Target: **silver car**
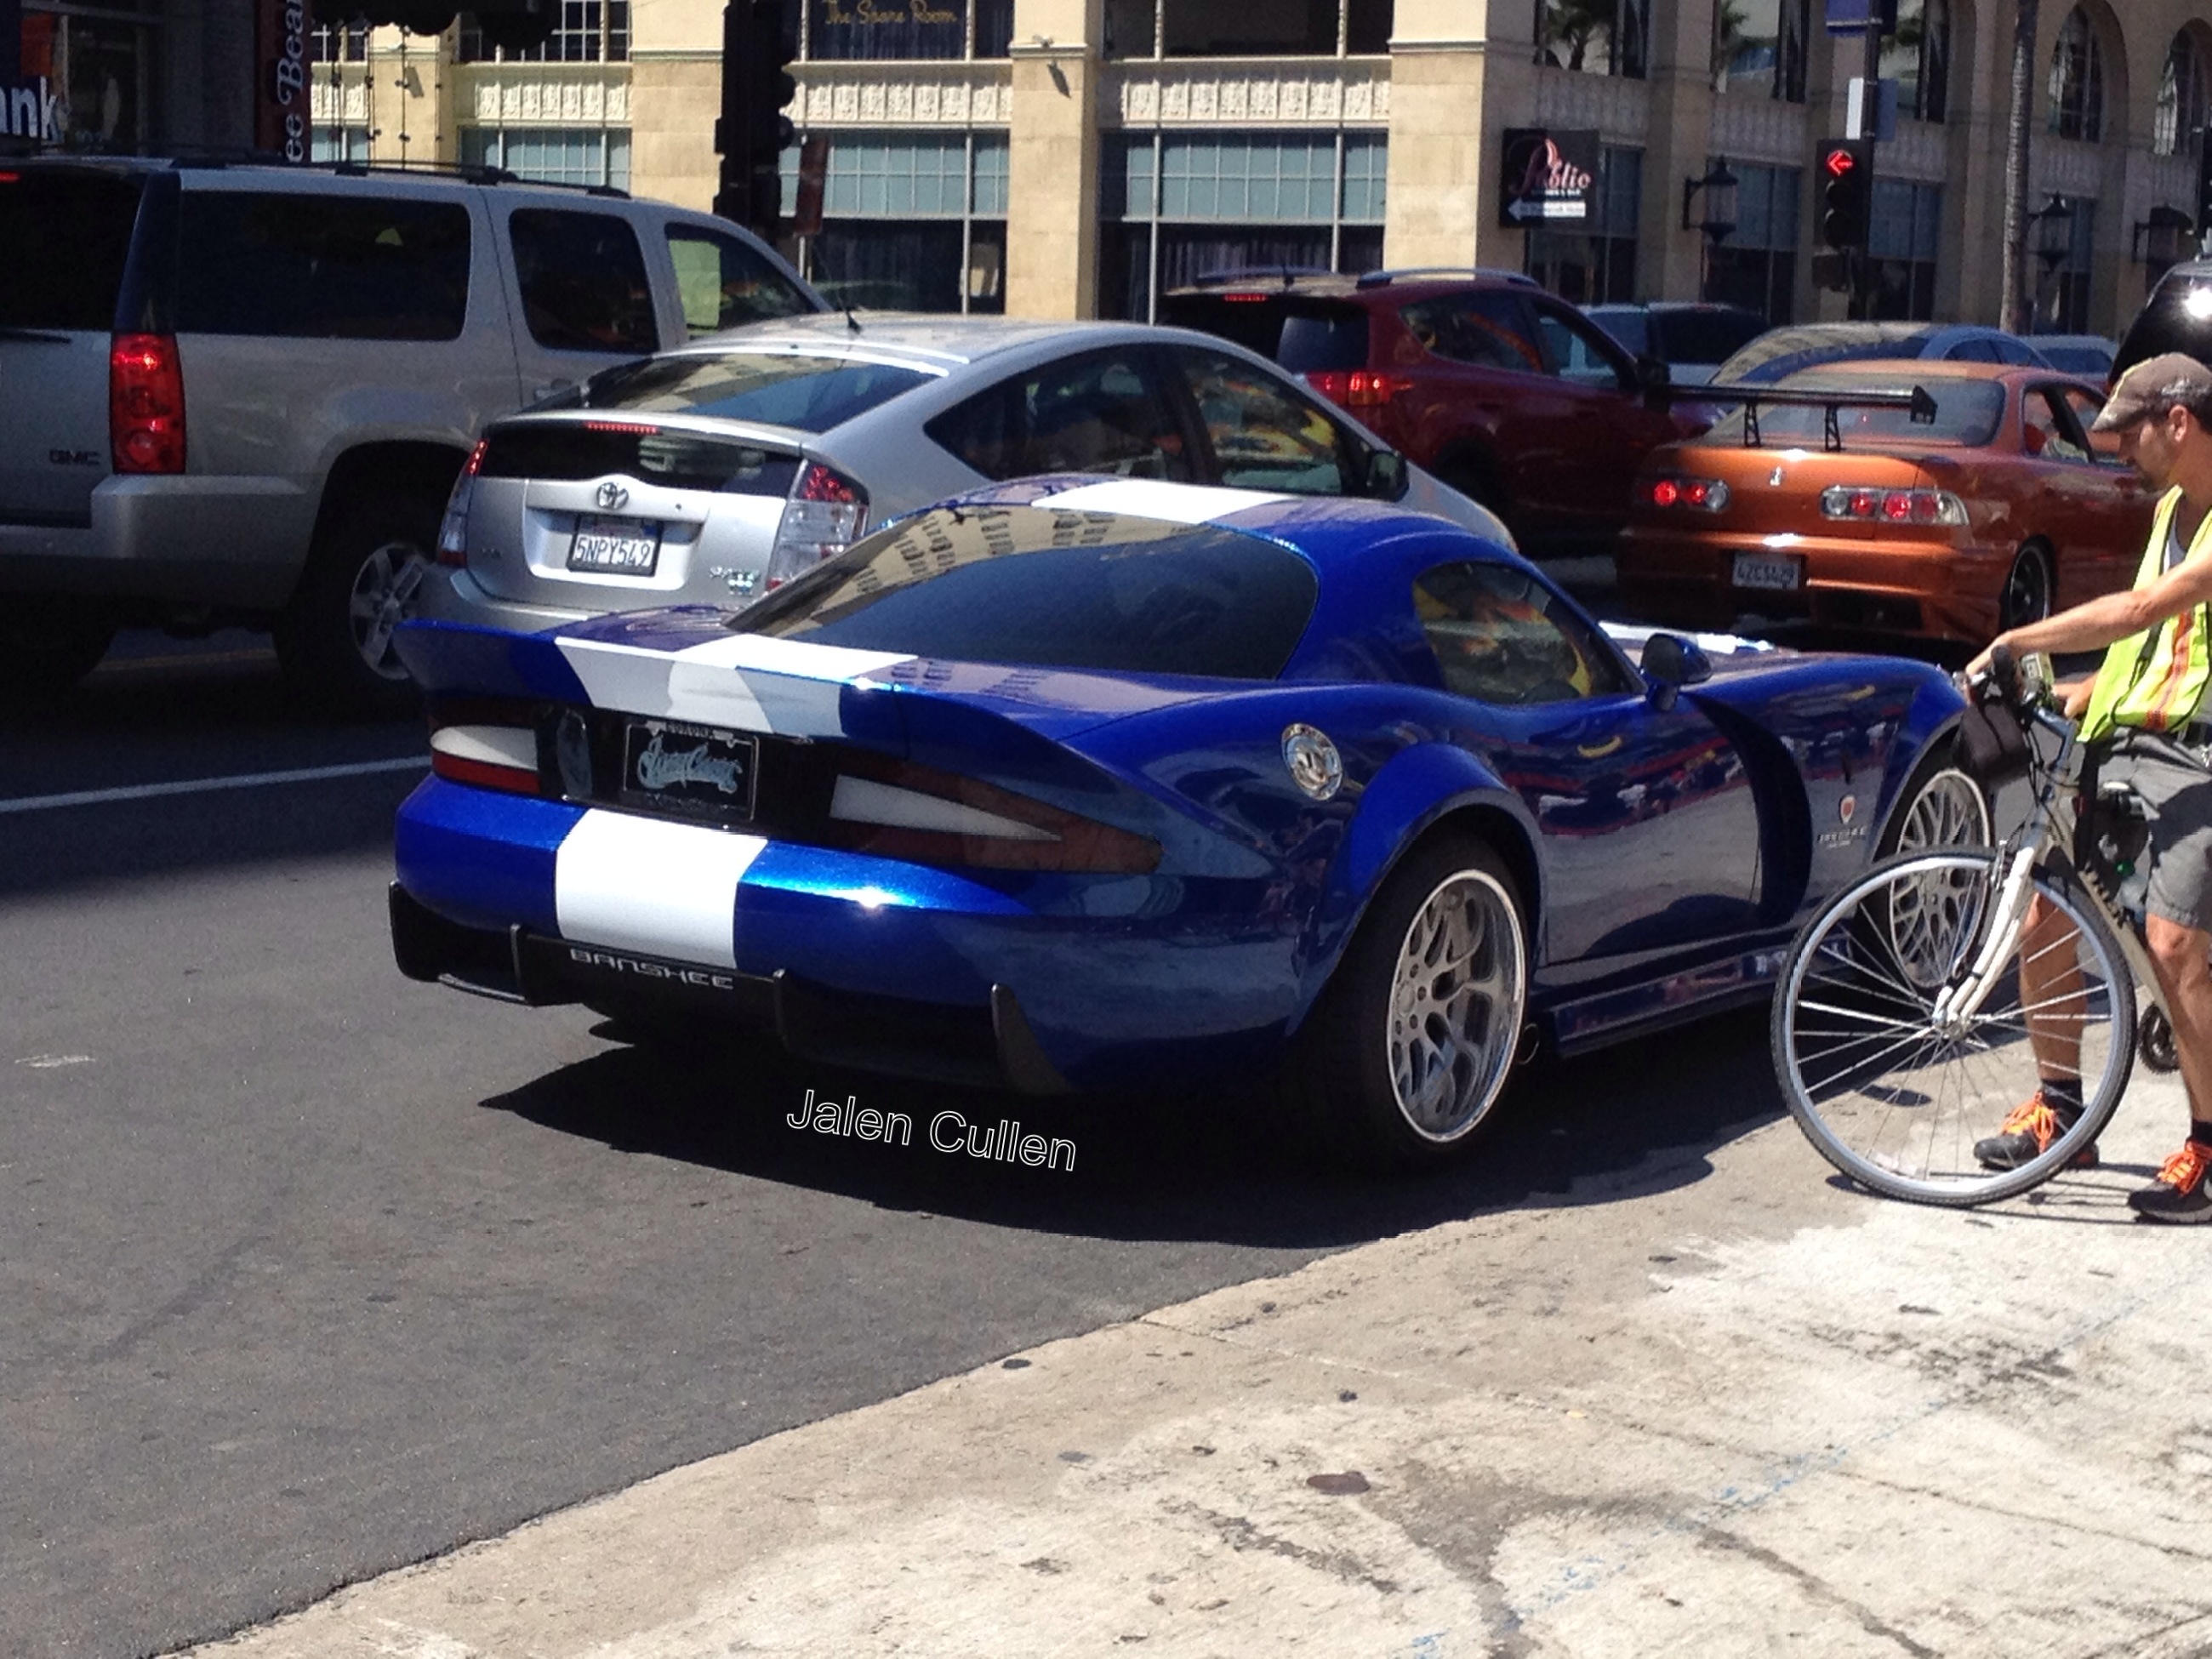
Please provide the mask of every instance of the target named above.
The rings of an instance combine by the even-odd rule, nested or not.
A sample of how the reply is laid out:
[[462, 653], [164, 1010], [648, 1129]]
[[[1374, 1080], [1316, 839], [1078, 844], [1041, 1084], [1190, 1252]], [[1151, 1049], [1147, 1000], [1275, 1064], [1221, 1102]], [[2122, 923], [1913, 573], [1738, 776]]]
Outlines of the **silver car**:
[[896, 516], [986, 483], [1067, 471], [1285, 494], [1381, 497], [1443, 517], [1510, 546], [1509, 532], [1490, 512], [1431, 478], [1257, 356], [1206, 334], [1122, 323], [1079, 324], [836, 313], [754, 325], [597, 374], [577, 389], [489, 427], [458, 482], [438, 539], [443, 580], [425, 585], [423, 615], [530, 631], [608, 611], [683, 602], [746, 603]]

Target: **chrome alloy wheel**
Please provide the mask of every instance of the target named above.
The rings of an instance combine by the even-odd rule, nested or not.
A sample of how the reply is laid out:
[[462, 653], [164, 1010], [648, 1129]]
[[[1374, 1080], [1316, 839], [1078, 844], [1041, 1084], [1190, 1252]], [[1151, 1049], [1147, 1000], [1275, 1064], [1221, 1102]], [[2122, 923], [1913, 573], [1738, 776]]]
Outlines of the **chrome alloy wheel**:
[[1401, 945], [1389, 998], [1389, 1060], [1395, 1100], [1410, 1128], [1427, 1140], [1449, 1143], [1468, 1133], [1486, 1114], [1502, 1090], [1517, 1045], [1526, 996], [1525, 946], [1514, 901], [1501, 883], [1480, 870], [1464, 870], [1449, 876], [1434, 889], [1414, 915]]
[[1942, 849], [1954, 847], [1990, 845], [1991, 825], [1986, 799], [1980, 787], [1960, 769], [1947, 768], [1930, 777], [1906, 807], [1893, 850], [1899, 853]]
[[[1905, 979], [1916, 989], [1929, 992], [1942, 985], [1959, 967], [1982, 919], [1978, 887], [1953, 872], [1935, 872], [1894, 886], [1889, 895], [1888, 920], [1892, 952]], [[1931, 775], [1905, 807], [1893, 848], [1899, 854], [1990, 845], [1993, 832], [1985, 796], [1975, 781], [1956, 768], [1948, 768]]]
[[363, 662], [381, 678], [404, 681], [408, 676], [392, 647], [392, 635], [399, 623], [415, 616], [419, 591], [430, 567], [420, 548], [408, 541], [394, 540], [372, 550], [356, 573], [349, 602], [349, 617], [354, 644]]

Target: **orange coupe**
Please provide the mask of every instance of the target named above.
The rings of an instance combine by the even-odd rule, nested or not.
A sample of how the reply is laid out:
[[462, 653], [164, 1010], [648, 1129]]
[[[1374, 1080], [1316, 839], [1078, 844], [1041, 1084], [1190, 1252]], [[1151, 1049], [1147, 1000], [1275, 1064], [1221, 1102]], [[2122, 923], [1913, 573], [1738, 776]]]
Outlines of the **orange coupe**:
[[1670, 624], [1703, 626], [1797, 619], [1830, 629], [1923, 636], [1978, 646], [1996, 632], [2130, 583], [2139, 560], [2154, 498], [2118, 454], [2115, 437], [2087, 432], [2104, 398], [2097, 384], [2048, 370], [1977, 362], [1856, 362], [1799, 372], [1734, 408], [1701, 436], [1654, 450], [1634, 488], [1630, 520], [1615, 546], [1620, 602], [1632, 614]]

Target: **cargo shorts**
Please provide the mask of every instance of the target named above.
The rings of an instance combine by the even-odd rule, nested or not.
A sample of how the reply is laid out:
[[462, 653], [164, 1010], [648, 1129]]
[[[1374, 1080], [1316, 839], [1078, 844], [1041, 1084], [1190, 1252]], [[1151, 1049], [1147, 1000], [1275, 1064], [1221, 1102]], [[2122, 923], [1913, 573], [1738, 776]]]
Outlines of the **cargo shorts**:
[[2212, 764], [2172, 741], [2121, 732], [2100, 763], [2100, 783], [2125, 782], [2155, 813], [2148, 824], [2146, 909], [2185, 927], [2212, 932]]

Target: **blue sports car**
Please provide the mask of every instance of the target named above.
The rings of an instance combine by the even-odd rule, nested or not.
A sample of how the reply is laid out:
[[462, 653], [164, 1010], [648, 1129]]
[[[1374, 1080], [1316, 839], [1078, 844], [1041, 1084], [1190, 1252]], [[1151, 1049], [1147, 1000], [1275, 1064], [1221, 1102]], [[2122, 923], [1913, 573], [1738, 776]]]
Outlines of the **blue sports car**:
[[1487, 1121], [1516, 1059], [1540, 1037], [1568, 1053], [1763, 994], [1799, 917], [1875, 856], [1902, 846], [1987, 840], [1984, 797], [1949, 762], [1960, 699], [1941, 672], [1904, 659], [1797, 654], [1739, 641], [1601, 628], [1522, 558], [1450, 524], [1380, 505], [1121, 479], [1050, 478], [992, 488], [897, 521], [740, 611], [697, 606], [605, 617], [532, 635], [426, 623], [402, 629], [398, 648], [428, 700], [434, 772], [401, 809], [390, 918], [403, 972], [534, 1004], [575, 1000], [638, 1023], [751, 1023], [803, 1057], [1041, 1094], [1118, 1086], [1210, 1067], [1282, 1066], [1287, 1099], [1379, 1163], [1416, 1164], [1454, 1154]]

